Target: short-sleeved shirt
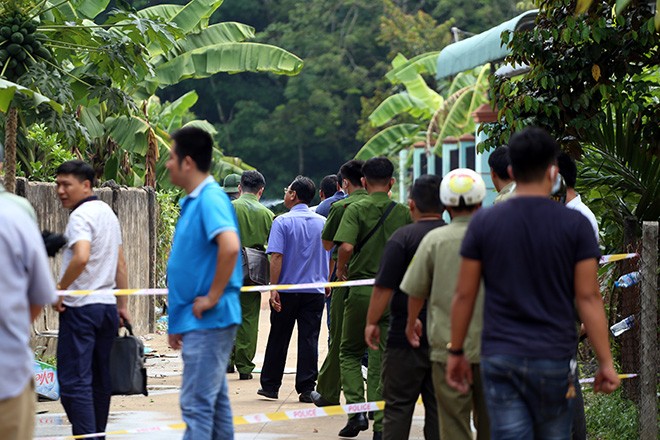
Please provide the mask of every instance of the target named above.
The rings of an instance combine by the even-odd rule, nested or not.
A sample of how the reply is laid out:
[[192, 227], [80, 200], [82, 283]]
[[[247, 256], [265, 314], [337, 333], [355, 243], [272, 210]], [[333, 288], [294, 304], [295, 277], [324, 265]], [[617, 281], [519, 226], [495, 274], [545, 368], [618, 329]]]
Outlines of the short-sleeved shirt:
[[0, 364], [0, 401], [18, 396], [25, 388], [32, 377], [33, 353], [29, 345], [31, 333], [30, 305], [44, 306], [56, 302], [55, 287], [42, 238], [34, 221], [24, 209], [10, 200], [0, 197], [0, 272], [0, 301], [2, 308], [0, 315]]
[[[405, 330], [407, 321], [408, 301], [407, 295], [400, 290], [399, 285], [420, 243], [426, 234], [434, 229], [446, 225], [442, 219], [436, 220], [423, 220], [403, 227], [396, 231], [388, 241], [385, 246], [378, 273], [375, 279], [375, 285], [393, 289], [393, 294], [390, 304], [390, 323], [387, 340], [387, 347], [407, 348], [411, 347], [405, 335]], [[423, 325], [423, 332], [420, 347], [429, 347], [426, 335], [426, 303], [420, 312], [419, 317]]]
[[494, 201], [494, 205], [507, 200], [511, 198], [515, 195], [516, 184], [514, 180], [503, 187], [498, 193]]
[[[433, 362], [447, 363], [447, 344], [450, 340], [450, 319], [451, 307], [460, 268], [460, 246], [467, 229], [470, 216], [461, 216], [453, 218], [451, 224], [429, 232], [423, 239], [410, 265], [400, 286], [402, 291], [414, 297], [426, 299], [428, 308], [427, 329], [430, 347], [430, 357]], [[467, 360], [471, 363], [480, 363], [480, 341], [482, 328], [484, 295], [482, 283], [477, 298], [473, 315], [463, 347]]]
[[6, 191], [5, 187], [0, 182], [0, 199], [10, 200], [17, 205], [21, 207], [29, 216], [31, 218], [37, 223], [37, 216], [35, 211], [29, 201], [25, 198]]
[[[322, 239], [328, 241], [334, 241], [334, 238], [347, 207], [352, 203], [369, 196], [365, 189], [358, 189], [349, 194], [348, 196], [332, 204], [322, 234]], [[337, 250], [335, 246], [331, 257], [336, 260], [337, 258]]]
[[576, 195], [576, 197], [566, 204], [567, 208], [575, 210], [583, 214], [589, 221], [592, 227], [595, 236], [597, 241], [599, 241], [598, 223], [596, 217], [592, 211], [582, 202], [580, 195]]
[[[313, 212], [304, 204], [300, 203], [292, 207], [290, 211], [275, 218], [271, 230], [267, 252], [282, 254], [282, 266], [278, 284], [296, 284], [326, 282], [328, 278], [330, 252], [324, 249], [321, 240], [321, 235], [325, 221], [324, 217]], [[280, 292], [309, 293], [325, 293], [324, 288], [305, 290], [280, 290]]]
[[577, 342], [574, 278], [576, 264], [583, 260], [599, 258], [600, 252], [590, 224], [582, 214], [545, 197], [525, 197], [517, 196], [501, 204], [477, 212], [470, 224], [461, 248], [461, 255], [466, 258], [481, 261], [483, 278], [486, 290], [482, 342], [482, 356], [499, 354], [529, 357], [561, 359], [574, 355]]
[[80, 296], [66, 296], [62, 303], [69, 307], [79, 307], [91, 304], [116, 304], [116, 298], [111, 292], [101, 293], [115, 289], [119, 249], [122, 244], [122, 239], [119, 221], [112, 209], [108, 204], [93, 196], [80, 203], [71, 213], [66, 227], [65, 234], [67, 244], [63, 253], [63, 259], [60, 276], [62, 278], [74, 255], [73, 245], [81, 241], [88, 241], [91, 245], [89, 259], [83, 271], [67, 289], [72, 290], [93, 290], [98, 292], [94, 295]]
[[222, 295], [215, 307], [203, 313], [201, 320], [192, 314], [192, 307], [196, 297], [207, 296], [216, 272], [218, 248], [216, 236], [225, 232], [238, 232], [236, 215], [228, 196], [211, 176], [210, 176], [192, 192], [180, 201], [181, 211], [175, 231], [167, 270], [168, 282], [169, 334], [179, 334], [191, 331], [216, 328], [224, 328], [241, 323], [240, 290], [242, 283], [242, 264], [240, 254]]
[[274, 215], [270, 210], [260, 203], [256, 195], [249, 193], [243, 193], [238, 199], [231, 201], [234, 207], [236, 212], [240, 236], [242, 246], [252, 248], [265, 248], [270, 230], [273, 221]]
[[[365, 242], [360, 252], [354, 252], [349, 262], [348, 271], [348, 279], [352, 280], [373, 278], [378, 271], [380, 259], [387, 241], [397, 229], [411, 223], [411, 218], [409, 208], [397, 202], [379, 229]], [[392, 202], [385, 192], [375, 192], [360, 200], [352, 203], [347, 207], [334, 238], [335, 243], [348, 243], [354, 245], [359, 244], [377, 224], [381, 217]]]
[[337, 202], [347, 197], [343, 191], [339, 190], [336, 193], [322, 201], [316, 208], [315, 212], [318, 214], [323, 216], [327, 218], [332, 205]]

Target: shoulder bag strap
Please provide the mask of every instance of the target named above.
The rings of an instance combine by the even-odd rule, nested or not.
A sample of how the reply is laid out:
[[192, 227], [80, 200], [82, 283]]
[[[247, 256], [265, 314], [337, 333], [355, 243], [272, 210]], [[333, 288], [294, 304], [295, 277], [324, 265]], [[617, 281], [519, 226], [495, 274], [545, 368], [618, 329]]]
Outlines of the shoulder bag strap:
[[381, 217], [378, 222], [360, 242], [355, 245], [354, 249], [354, 253], [359, 253], [366, 243], [375, 233], [383, 224], [386, 219], [389, 215], [397, 203], [392, 201], [385, 211]]

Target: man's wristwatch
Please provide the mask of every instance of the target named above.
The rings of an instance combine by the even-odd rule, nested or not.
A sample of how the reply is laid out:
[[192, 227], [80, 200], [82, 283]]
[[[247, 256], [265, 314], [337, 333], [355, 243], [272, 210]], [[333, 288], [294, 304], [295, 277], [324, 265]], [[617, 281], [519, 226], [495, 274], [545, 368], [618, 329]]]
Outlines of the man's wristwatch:
[[456, 349], [452, 348], [452, 346], [450, 342], [446, 345], [447, 351], [450, 355], [459, 356], [460, 356], [464, 354], [464, 349], [462, 348]]

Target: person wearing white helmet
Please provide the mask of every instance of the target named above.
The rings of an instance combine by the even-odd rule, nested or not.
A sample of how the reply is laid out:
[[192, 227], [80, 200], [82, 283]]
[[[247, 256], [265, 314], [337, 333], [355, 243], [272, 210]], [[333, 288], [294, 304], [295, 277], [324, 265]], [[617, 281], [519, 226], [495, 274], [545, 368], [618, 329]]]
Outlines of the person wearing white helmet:
[[[460, 392], [469, 392], [472, 383], [477, 380], [463, 351], [476, 303], [483, 297], [483, 327], [481, 341], [481, 376], [484, 386], [493, 439], [569, 439], [578, 382], [575, 355], [578, 338], [575, 325], [576, 309], [585, 327], [599, 363], [594, 382], [594, 392], [612, 393], [621, 383], [613, 364], [609, 344], [607, 323], [597, 276], [600, 252], [589, 221], [580, 213], [550, 199], [557, 177], [557, 156], [560, 150], [556, 140], [541, 128], [529, 127], [512, 135], [508, 143], [512, 175], [516, 182], [516, 196], [506, 202], [476, 213], [471, 220], [461, 246], [460, 271], [451, 310], [451, 342], [447, 365], [446, 382]], [[482, 278], [486, 295], [479, 294]]]
[[441, 430], [440, 439], [473, 440], [469, 417], [473, 411], [478, 440], [489, 439], [489, 422], [479, 374], [480, 358], [480, 337], [482, 326], [483, 300], [483, 288], [477, 299], [474, 318], [471, 324], [462, 350], [470, 363], [475, 380], [467, 394], [462, 394], [447, 385], [445, 378], [447, 359], [452, 352], [448, 345], [450, 338], [450, 317], [449, 313], [460, 266], [460, 247], [472, 216], [481, 206], [486, 194], [485, 183], [478, 173], [469, 169], [456, 169], [445, 175], [440, 186], [440, 198], [450, 215], [451, 223], [447, 226], [433, 230], [424, 237], [400, 285], [401, 290], [409, 295], [406, 335], [411, 345], [419, 347], [422, 330], [418, 315], [427, 300], [427, 334], [429, 342], [434, 384]]

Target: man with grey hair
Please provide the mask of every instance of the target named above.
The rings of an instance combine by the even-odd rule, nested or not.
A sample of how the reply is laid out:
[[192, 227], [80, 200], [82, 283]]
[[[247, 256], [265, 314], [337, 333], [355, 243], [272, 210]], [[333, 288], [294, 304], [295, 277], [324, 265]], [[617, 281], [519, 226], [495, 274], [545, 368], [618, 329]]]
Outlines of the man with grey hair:
[[32, 369], [33, 355], [29, 345], [31, 331], [30, 324], [40, 313], [44, 305], [53, 303], [56, 299], [54, 282], [51, 276], [46, 253], [36, 224], [25, 211], [13, 202], [4, 197], [0, 197], [0, 265], [0, 298], [5, 312], [0, 313], [0, 350], [3, 354], [0, 358], [0, 369], [3, 373], [0, 377], [0, 438], [4, 440], [18, 440], [32, 438], [34, 425], [35, 403], [34, 383], [32, 379]]

